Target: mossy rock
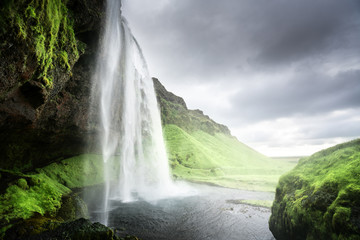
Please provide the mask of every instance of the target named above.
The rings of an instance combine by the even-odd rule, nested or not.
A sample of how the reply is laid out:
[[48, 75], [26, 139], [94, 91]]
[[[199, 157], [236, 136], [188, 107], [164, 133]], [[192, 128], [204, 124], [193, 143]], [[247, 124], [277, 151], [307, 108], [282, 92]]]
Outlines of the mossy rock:
[[[53, 217], [57, 216], [66, 221], [73, 220], [82, 217], [87, 217], [87, 212], [86, 205], [76, 193], [72, 193], [71, 189], [94, 185], [102, 183], [103, 179], [102, 175], [96, 176], [98, 170], [101, 174], [102, 158], [97, 155], [82, 155], [54, 163], [49, 165], [32, 173], [26, 174], [5, 170], [0, 171], [2, 175], [2, 185], [0, 197], [0, 226], [4, 226], [12, 223], [20, 219], [26, 219], [31, 218], [34, 214], [47, 215]], [[81, 176], [87, 176], [86, 180]]]
[[61, 207], [57, 213], [57, 217], [58, 217], [65, 221], [70, 221], [81, 218], [89, 218], [87, 205], [86, 204], [76, 193], [72, 193], [74, 194], [67, 195], [62, 198], [62, 202]]
[[[0, 0], [0, 113], [1, 117], [0, 126], [0, 168], [28, 172], [47, 165], [58, 160], [87, 152], [87, 143], [91, 143], [97, 133], [88, 129], [89, 98], [91, 86], [91, 71], [94, 67], [96, 51], [104, 10], [104, 0]], [[90, 147], [91, 151], [97, 152], [96, 148]]]
[[32, 237], [33, 240], [40, 239], [51, 239], [55, 240], [55, 239], [88, 240], [112, 240], [116, 239], [113, 230], [99, 223], [92, 223], [88, 220], [82, 218], [72, 222], [65, 223], [60, 226], [52, 231], [47, 231], [37, 236]]
[[68, 10], [66, 6], [66, 1], [62, 0], [56, 0], [48, 1], [44, 0], [32, 1], [27, 1], [23, 0], [19, 1], [7, 0], [0, 9], [1, 14], [0, 27], [1, 29], [0, 34], [7, 36], [14, 36], [14, 39], [6, 38], [28, 47], [34, 53], [38, 65], [37, 69], [32, 77], [41, 83], [46, 87], [53, 88], [53, 80], [56, 76], [56, 68], [62, 69], [66, 71], [70, 71], [72, 66], [79, 57], [76, 40], [71, 20], [69, 17]]
[[24, 221], [9, 229], [6, 233], [5, 239], [12, 240], [18, 239], [29, 240], [41, 240], [45, 239], [60, 240], [66, 239], [67, 240], [116, 240], [120, 238], [116, 237], [113, 230], [99, 223], [93, 223], [86, 219], [82, 218], [71, 222], [61, 223], [57, 220], [51, 219], [44, 217], [38, 216], [25, 221]]
[[20, 178], [17, 182], [18, 187], [19, 187], [24, 190], [30, 189], [29, 188], [27, 181], [23, 178]]
[[275, 200], [272, 207], [272, 214], [269, 221], [270, 230], [278, 240], [287, 239], [343, 239], [360, 240], [360, 234], [360, 138], [319, 152], [307, 158], [303, 158], [293, 170], [287, 174], [281, 177], [276, 192]]
[[42, 232], [56, 229], [61, 224], [60, 221], [56, 220], [55, 218], [51, 218], [47, 216], [43, 216], [39, 214], [34, 214], [31, 218], [24, 220], [20, 220], [15, 223], [7, 230], [3, 239], [26, 239], [34, 235], [36, 235], [42, 233]]

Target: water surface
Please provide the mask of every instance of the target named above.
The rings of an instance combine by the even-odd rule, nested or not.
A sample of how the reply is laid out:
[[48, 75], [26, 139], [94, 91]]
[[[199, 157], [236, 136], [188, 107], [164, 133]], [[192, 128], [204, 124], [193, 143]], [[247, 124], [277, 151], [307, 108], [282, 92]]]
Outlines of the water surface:
[[[232, 200], [248, 199], [267, 200], [273, 200], [275, 194], [271, 193], [247, 191], [200, 185], [193, 185], [198, 191], [197, 195], [160, 200], [156, 202], [139, 201], [124, 203], [116, 200], [112, 201], [112, 209], [109, 213], [108, 225], [116, 229], [118, 233], [123, 236], [127, 234], [134, 235], [146, 240], [159, 240], [163, 239], [186, 240], [196, 239], [197, 240], [207, 239], [226, 240], [232, 239], [242, 240], [240, 239], [248, 240], [257, 239], [270, 240], [275, 239], [268, 228], [268, 220], [270, 216], [270, 209], [266, 208], [234, 203]], [[97, 214], [93, 213], [92, 218], [96, 219]]]

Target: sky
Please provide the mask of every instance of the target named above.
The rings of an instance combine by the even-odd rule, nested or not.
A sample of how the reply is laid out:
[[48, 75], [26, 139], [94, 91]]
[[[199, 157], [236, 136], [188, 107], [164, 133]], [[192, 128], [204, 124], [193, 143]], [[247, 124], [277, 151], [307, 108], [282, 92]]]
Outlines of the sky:
[[179, 96], [183, 97], [189, 109], [201, 109], [214, 120], [228, 126], [234, 136], [247, 145], [268, 156], [304, 156], [339, 143], [360, 137], [360, 0], [354, 0], [169, 0], [123, 0], [122, 11], [143, 51], [148, 64], [151, 75], [158, 78], [168, 90]]

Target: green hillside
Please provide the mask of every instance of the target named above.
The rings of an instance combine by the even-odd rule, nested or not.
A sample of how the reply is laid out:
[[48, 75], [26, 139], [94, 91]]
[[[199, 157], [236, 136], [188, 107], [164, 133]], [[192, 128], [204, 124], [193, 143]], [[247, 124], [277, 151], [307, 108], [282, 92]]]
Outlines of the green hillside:
[[251, 190], [274, 191], [280, 175], [292, 168], [295, 164], [284, 160], [273, 160], [266, 157], [238, 141], [236, 138], [220, 133], [212, 135], [203, 131], [195, 131], [189, 134], [175, 125], [166, 125], [164, 128], [166, 142], [169, 152], [169, 157], [173, 175], [176, 177], [198, 182], [205, 182], [223, 186]]
[[164, 133], [171, 167], [174, 177], [197, 182], [203, 182], [228, 187], [251, 190], [274, 191], [279, 178], [281, 175], [295, 166], [294, 161], [283, 159], [271, 159], [257, 152], [239, 141], [231, 135], [229, 129], [225, 126], [217, 123], [204, 114], [199, 110], [189, 110], [186, 105], [183, 99], [167, 91], [156, 78], [154, 83], [161, 111]]
[[272, 207], [272, 215], [269, 222], [271, 231], [277, 239], [360, 239], [360, 139], [346, 143], [318, 152], [310, 157], [301, 159], [297, 166], [289, 173], [281, 177], [279, 184], [276, 190], [276, 195], [274, 203]]

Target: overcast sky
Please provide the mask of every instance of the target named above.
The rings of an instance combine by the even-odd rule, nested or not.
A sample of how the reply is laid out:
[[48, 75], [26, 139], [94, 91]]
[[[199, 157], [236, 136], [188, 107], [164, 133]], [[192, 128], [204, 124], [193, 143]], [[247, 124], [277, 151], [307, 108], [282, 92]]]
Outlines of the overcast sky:
[[202, 110], [217, 122], [227, 125], [233, 134], [241, 141], [268, 156], [286, 156], [307, 155], [341, 142], [360, 137], [360, 0], [155, 0], [123, 0], [123, 14], [128, 20], [133, 33], [141, 46], [153, 77], [158, 77], [168, 90], [184, 98], [189, 108]]

